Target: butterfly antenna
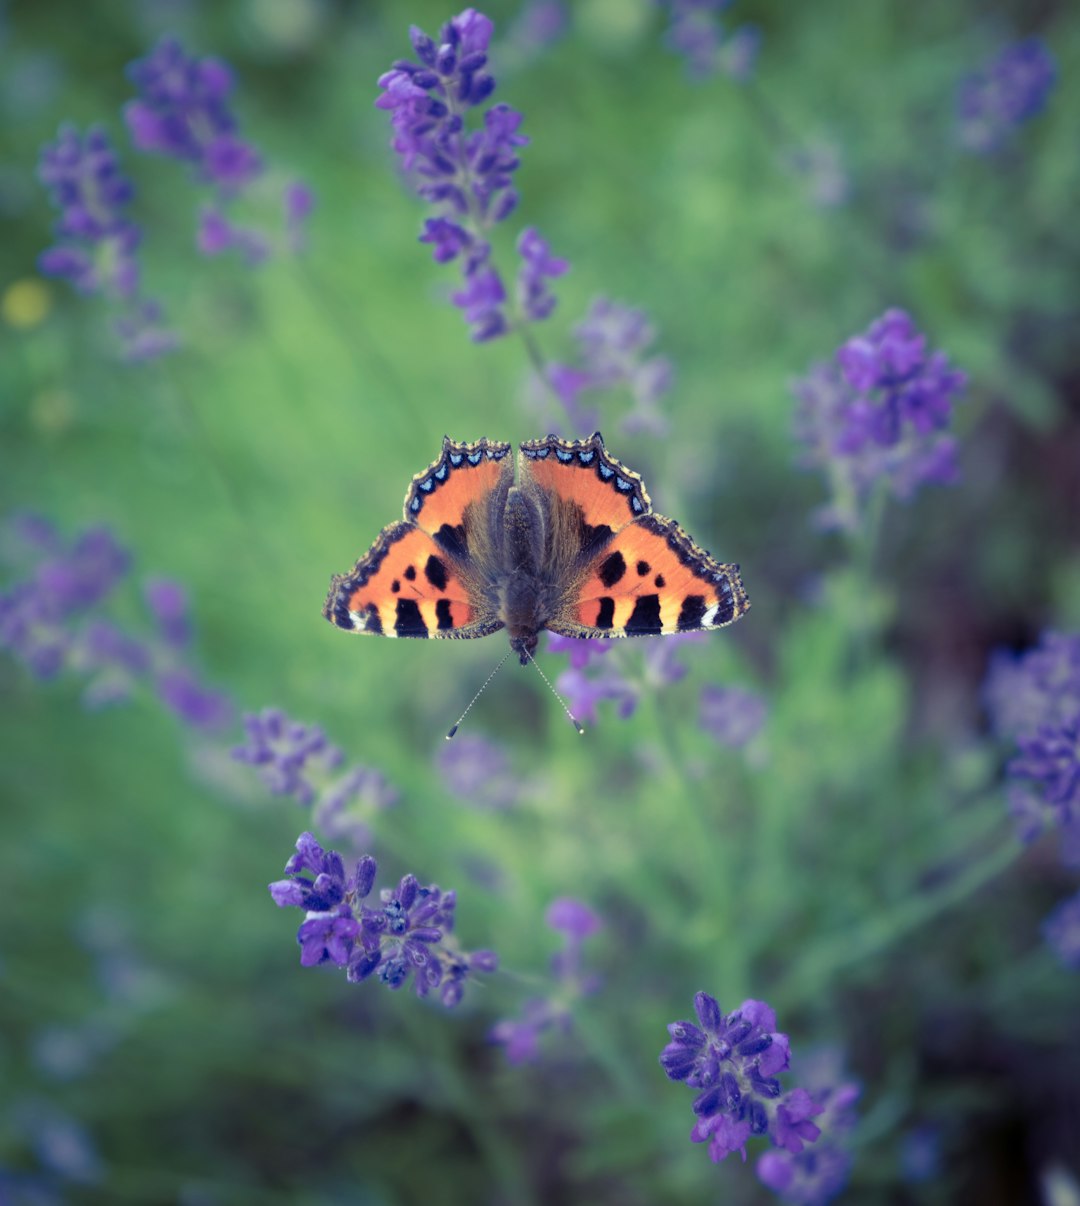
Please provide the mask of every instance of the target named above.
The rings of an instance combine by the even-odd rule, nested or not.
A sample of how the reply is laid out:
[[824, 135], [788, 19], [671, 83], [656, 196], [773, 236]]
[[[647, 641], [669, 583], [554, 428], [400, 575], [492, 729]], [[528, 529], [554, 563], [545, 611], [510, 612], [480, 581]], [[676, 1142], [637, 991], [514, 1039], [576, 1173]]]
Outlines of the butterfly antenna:
[[566, 703], [559, 694], [531, 653], [526, 651], [529, 660], [560, 704], [569, 719], [580, 736], [585, 734], [585, 729], [574, 716]]
[[452, 739], [458, 731], [460, 725], [479, 697], [501, 668], [513, 650], [508, 649], [502, 658], [488, 676], [457, 721], [450, 729], [446, 735], [446, 740]]

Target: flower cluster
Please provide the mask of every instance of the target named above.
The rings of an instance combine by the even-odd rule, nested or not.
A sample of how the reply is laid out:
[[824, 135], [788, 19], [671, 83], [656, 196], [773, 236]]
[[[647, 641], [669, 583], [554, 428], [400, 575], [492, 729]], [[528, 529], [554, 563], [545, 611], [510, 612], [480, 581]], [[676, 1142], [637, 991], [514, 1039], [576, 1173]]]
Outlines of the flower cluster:
[[[581, 396], [600, 390], [620, 389], [629, 392], [633, 405], [619, 423], [625, 434], [664, 435], [669, 425], [658, 404], [671, 387], [674, 375], [673, 365], [666, 357], [649, 355], [647, 350], [655, 338], [655, 331], [645, 312], [600, 296], [594, 300], [584, 318], [572, 331], [578, 348], [575, 364], [552, 363], [545, 371], [544, 380], [564, 408], [569, 428], [575, 433], [593, 431], [599, 426], [599, 413], [582, 405]], [[545, 415], [548, 427], [558, 428], [559, 424]]]
[[726, 33], [718, 14], [730, 6], [732, 0], [662, 0], [670, 12], [670, 20], [665, 39], [670, 48], [685, 59], [688, 72], [693, 79], [705, 79], [720, 72], [739, 82], [744, 82], [752, 76], [760, 47], [761, 31], [753, 25], [742, 25]]
[[1063, 965], [1076, 970], [1080, 970], [1080, 892], [1058, 906], [1047, 918], [1043, 925], [1043, 935], [1048, 944], [1052, 948]]
[[743, 748], [756, 738], [765, 725], [768, 712], [766, 702], [760, 695], [739, 687], [708, 684], [702, 688], [699, 703], [699, 726], [720, 744], [732, 748]]
[[[38, 170], [40, 179], [61, 214], [56, 227], [57, 242], [38, 258], [42, 274], [67, 278], [80, 293], [101, 294], [122, 305], [114, 324], [124, 358], [133, 361], [154, 359], [178, 347], [179, 337], [165, 325], [161, 304], [141, 294], [138, 252], [143, 232], [127, 213], [136, 190], [121, 168], [106, 131], [94, 126], [83, 135], [71, 125], [63, 125], [56, 140], [43, 148]], [[213, 201], [201, 211], [197, 242], [200, 252], [210, 256], [234, 249], [253, 265], [266, 257], [272, 244], [265, 232], [237, 223], [229, 208], [265, 172], [262, 160], [251, 144], [240, 138], [229, 100], [235, 84], [230, 68], [219, 59], [190, 57], [176, 38], [166, 37], [145, 57], [130, 64], [127, 71], [139, 94], [123, 111], [136, 150], [166, 156], [190, 164], [199, 183], [213, 187]], [[310, 188], [292, 180], [282, 188], [280, 198], [285, 245], [294, 252], [304, 249], [306, 223], [315, 202]]]
[[[197, 242], [199, 250], [208, 257], [236, 250], [252, 265], [261, 262], [270, 252], [270, 241], [262, 231], [238, 224], [228, 211], [229, 204], [242, 194], [264, 173], [264, 161], [253, 145], [239, 136], [237, 120], [229, 102], [236, 82], [229, 66], [218, 58], [190, 56], [176, 38], [165, 36], [145, 57], [129, 64], [127, 72], [139, 95], [125, 106], [124, 115], [136, 149], [190, 164], [197, 181], [214, 189], [214, 200], [201, 210]], [[303, 226], [313, 207], [313, 195], [305, 185], [291, 181], [283, 190], [283, 213], [288, 245], [296, 251], [303, 245]]]
[[746, 1144], [754, 1136], [767, 1136], [774, 1146], [794, 1156], [819, 1137], [821, 1128], [810, 1119], [823, 1113], [825, 1107], [801, 1087], [783, 1093], [778, 1076], [789, 1067], [790, 1051], [788, 1036], [777, 1032], [774, 1010], [761, 1001], [748, 1000], [730, 1014], [724, 1015], [715, 999], [702, 991], [693, 998], [698, 1022], [678, 1021], [667, 1027], [672, 1040], [663, 1050], [659, 1060], [667, 1076], [699, 1091], [692, 1107], [698, 1119], [691, 1131], [692, 1142], [708, 1142], [711, 1159], [718, 1163], [737, 1150], [746, 1159]]
[[98, 611], [129, 572], [132, 558], [107, 528], [90, 528], [66, 545], [51, 524], [33, 515], [12, 520], [5, 534], [17, 560], [31, 560], [24, 577], [0, 593], [0, 644], [39, 678], [52, 678], [67, 670], [88, 676], [84, 697], [89, 706], [101, 706], [128, 699], [142, 683], [151, 687], [160, 702], [186, 723], [203, 731], [226, 727], [232, 720], [232, 704], [224, 695], [203, 685], [187, 660], [191, 635], [185, 594], [178, 584], [157, 580], [147, 583], [145, 599], [157, 632], [149, 637], [133, 635]]
[[539, 1057], [539, 1044], [542, 1033], [555, 1030], [568, 1033], [572, 1026], [572, 1007], [577, 1000], [596, 991], [600, 985], [599, 977], [585, 970], [582, 960], [583, 940], [602, 929], [602, 920], [585, 903], [572, 898], [557, 898], [549, 907], [545, 916], [546, 925], [563, 936], [564, 946], [552, 959], [553, 986], [549, 995], [525, 1000], [519, 1017], [500, 1021], [493, 1028], [490, 1035], [492, 1042], [502, 1046], [509, 1063], [513, 1065], [536, 1061]]
[[1018, 128], [1039, 114], [1044, 108], [1056, 81], [1056, 63], [1046, 47], [1038, 38], [1030, 38], [1005, 49], [984, 69], [964, 79], [959, 86], [956, 105], [958, 142], [967, 150], [981, 154], [993, 152], [1006, 145]]
[[1016, 742], [1018, 752], [1006, 769], [1013, 782], [1010, 788], [1010, 807], [1016, 819], [1021, 840], [1030, 841], [1047, 826], [1056, 826], [1061, 831], [1066, 862], [1080, 867], [1080, 636], [1047, 632], [1035, 649], [1017, 655], [1001, 650], [992, 657], [984, 690], [984, 698], [996, 733]]
[[607, 700], [616, 703], [619, 717], [626, 720], [633, 715], [642, 697], [678, 682], [685, 677], [688, 668], [678, 659], [686, 645], [701, 641], [702, 633], [684, 633], [646, 642], [639, 648], [628, 648], [623, 644], [608, 657], [603, 656], [610, 646], [606, 641], [551, 637], [548, 644], [548, 652], [567, 652], [571, 654], [570, 667], [561, 673], [556, 683], [557, 689], [565, 698], [572, 714], [580, 720], [596, 723], [598, 703]]
[[127, 212], [134, 196], [134, 185], [120, 167], [119, 159], [105, 131], [96, 126], [83, 133], [68, 123], [61, 127], [55, 140], [42, 148], [37, 175], [60, 214], [55, 227], [56, 243], [39, 256], [38, 265], [43, 275], [67, 279], [80, 293], [101, 295], [119, 307], [115, 324], [125, 358], [132, 360], [150, 359], [173, 349], [178, 342], [176, 335], [162, 326], [160, 304], [140, 296], [140, 272], [137, 254], [142, 232]]
[[765, 1185], [794, 1206], [821, 1206], [839, 1193], [846, 1184], [854, 1160], [846, 1141], [856, 1123], [855, 1103], [860, 1095], [859, 1085], [842, 1079], [839, 1061], [832, 1052], [822, 1052], [818, 1057], [799, 1061], [799, 1073], [804, 1087], [821, 1111], [814, 1115], [814, 1123], [822, 1133], [815, 1142], [796, 1153], [784, 1148], [772, 1148], [761, 1155], [756, 1166], [757, 1176]]
[[301, 806], [312, 807], [314, 823], [333, 840], [347, 840], [357, 849], [369, 840], [367, 820], [371, 813], [395, 805], [400, 795], [378, 770], [360, 764], [343, 769], [344, 755], [341, 749], [331, 745], [321, 727], [294, 722], [279, 709], [267, 708], [256, 714], [245, 714], [243, 720], [247, 742], [231, 751], [234, 759], [257, 768], [260, 779], [274, 795], [290, 796]]
[[[519, 165], [518, 150], [529, 141], [519, 130], [524, 117], [501, 102], [484, 108], [482, 128], [467, 129], [464, 115], [486, 104], [497, 85], [487, 66], [493, 22], [470, 7], [443, 25], [437, 42], [414, 25], [409, 34], [418, 61], [398, 60], [378, 81], [383, 90], [375, 105], [390, 112], [394, 135], [391, 144], [416, 192], [437, 208], [437, 215], [426, 220], [420, 241], [430, 245], [436, 263], [460, 260], [464, 286], [450, 297], [463, 312], [477, 342], [504, 335], [511, 327], [506, 285], [492, 261], [489, 231], [514, 211], [519, 199], [512, 180]], [[547, 243], [532, 227], [522, 232], [517, 245], [522, 262], [517, 281], [517, 310], [527, 322], [546, 318], [556, 305], [547, 283], [568, 271], [568, 261], [551, 256]]]
[[488, 811], [501, 811], [516, 806], [525, 796], [526, 785], [514, 770], [504, 749], [485, 737], [474, 734], [466, 734], [451, 742], [441, 742], [437, 762], [442, 782], [448, 790], [477, 809]]
[[956, 441], [944, 432], [951, 420], [953, 403], [966, 386], [966, 374], [951, 368], [944, 352], [927, 353], [926, 340], [905, 312], [894, 308], [872, 323], [866, 332], [843, 343], [832, 363], [820, 364], [792, 387], [798, 401], [794, 434], [803, 447], [800, 465], [825, 471], [833, 487], [833, 502], [821, 518], [824, 525], [854, 530], [871, 489], [881, 481], [897, 499], [909, 500], [921, 486], [932, 482], [951, 483], [957, 479]]
[[375, 975], [392, 990], [401, 989], [412, 979], [415, 994], [423, 998], [436, 991], [443, 1006], [453, 1007], [461, 1000], [467, 980], [472, 974], [497, 971], [497, 956], [487, 949], [471, 953], [461, 951], [452, 936], [456, 895], [432, 885], [423, 888], [412, 874], [403, 877], [395, 889], [382, 889], [378, 907], [365, 903], [374, 888], [377, 864], [369, 854], [360, 858], [350, 874], [339, 852], [325, 851], [311, 833], [305, 832], [297, 839], [296, 852], [284, 867], [287, 878], [268, 885], [271, 896], [279, 907], [299, 907], [307, 914], [297, 933], [303, 967], [329, 963], [345, 968], [348, 979], [356, 983]]

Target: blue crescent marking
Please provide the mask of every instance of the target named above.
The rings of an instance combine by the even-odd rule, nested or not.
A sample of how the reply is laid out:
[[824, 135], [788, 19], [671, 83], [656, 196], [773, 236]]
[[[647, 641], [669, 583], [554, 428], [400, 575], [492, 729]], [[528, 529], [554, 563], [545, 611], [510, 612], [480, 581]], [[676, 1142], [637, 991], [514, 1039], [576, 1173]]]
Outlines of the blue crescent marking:
[[614, 471], [608, 466], [602, 463], [599, 465], [599, 472], [602, 478], [606, 480], [614, 476]]

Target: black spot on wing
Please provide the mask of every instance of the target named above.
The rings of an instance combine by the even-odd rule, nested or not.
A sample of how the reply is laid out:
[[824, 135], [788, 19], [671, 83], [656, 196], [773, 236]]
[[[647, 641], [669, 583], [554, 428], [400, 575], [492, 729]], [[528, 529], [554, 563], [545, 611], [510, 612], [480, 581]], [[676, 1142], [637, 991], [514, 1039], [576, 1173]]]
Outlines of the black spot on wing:
[[453, 628], [453, 621], [451, 611], [451, 605], [449, 599], [444, 598], [437, 600], [436, 607], [437, 626], [438, 630], [447, 630]]
[[642, 578], [650, 572], [651, 568], [650, 564], [644, 560], [639, 560], [636, 565], [637, 574]]
[[657, 589], [663, 589], [666, 584], [666, 580], [662, 574], [657, 574], [654, 580], [654, 584]]
[[408, 598], [399, 598], [396, 605], [396, 617], [394, 625], [394, 629], [398, 636], [424, 637], [428, 635], [427, 626], [424, 621], [418, 605], [415, 600]]
[[349, 630], [353, 628], [352, 618], [349, 614], [347, 592], [343, 590], [336, 598], [328, 614], [332, 622], [340, 628]]
[[460, 560], [466, 559], [468, 553], [466, 533], [463, 525], [455, 525], [443, 524], [434, 535], [435, 542], [448, 554]]
[[599, 603], [599, 608], [595, 627], [601, 629], [612, 629], [614, 620], [615, 604], [614, 598], [610, 596], [605, 596], [600, 598]]
[[706, 598], [701, 595], [687, 595], [683, 601], [677, 621], [677, 629], [682, 632], [700, 628], [702, 620], [706, 610]]
[[391, 584], [391, 592], [395, 594], [400, 592], [400, 582], [398, 579], [394, 579]]
[[374, 604], [368, 604], [366, 610], [366, 616], [365, 631], [372, 634], [381, 635], [383, 631], [382, 625], [378, 610]]
[[616, 551], [611, 554], [601, 563], [598, 572], [601, 581], [605, 588], [610, 589], [622, 579], [626, 571], [626, 562], [621, 552]]
[[415, 566], [409, 565], [404, 572], [404, 577], [410, 581], [414, 581], [417, 575], [417, 572]]
[[613, 535], [613, 529], [607, 525], [590, 525], [583, 522], [582, 529], [582, 553], [588, 555], [591, 551], [601, 548]]
[[446, 564], [436, 556], [430, 555], [425, 567], [425, 576], [430, 584], [440, 592], [445, 590], [448, 579]]
[[636, 600], [634, 608], [626, 624], [626, 632], [630, 635], [638, 635], [659, 634], [661, 630], [660, 601], [658, 594], [640, 595]]

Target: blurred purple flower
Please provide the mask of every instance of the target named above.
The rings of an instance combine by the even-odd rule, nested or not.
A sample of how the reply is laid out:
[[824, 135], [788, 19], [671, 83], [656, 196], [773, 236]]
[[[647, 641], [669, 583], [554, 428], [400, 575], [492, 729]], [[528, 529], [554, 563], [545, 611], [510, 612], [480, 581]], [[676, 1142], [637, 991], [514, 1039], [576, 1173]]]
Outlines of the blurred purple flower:
[[1061, 904], [1049, 916], [1043, 924], [1043, 937], [1051, 947], [1062, 964], [1068, 968], [1080, 970], [1080, 892]]
[[582, 639], [565, 637], [549, 632], [547, 635], [546, 651], [551, 654], [569, 654], [569, 668], [576, 670], [581, 670], [613, 649], [614, 643], [603, 639]]
[[669, 25], [664, 37], [667, 45], [685, 59], [688, 73], [692, 79], [702, 80], [722, 72], [738, 82], [744, 82], [752, 76], [760, 47], [761, 33], [755, 26], [743, 25], [726, 35], [718, 15], [730, 6], [732, 0], [658, 0], [669, 12]]
[[37, 266], [44, 275], [66, 278], [81, 294], [98, 294], [123, 307], [116, 325], [124, 357], [130, 360], [151, 359], [175, 348], [177, 336], [161, 327], [161, 306], [139, 295], [140, 275], [137, 255], [142, 231], [125, 213], [134, 195], [134, 185], [123, 173], [105, 130], [93, 126], [83, 135], [71, 124], [62, 125], [55, 141], [43, 147], [37, 172], [60, 216], [55, 227], [56, 243], [40, 255]]
[[958, 141], [963, 148], [981, 155], [998, 150], [1009, 141], [1019, 127], [1043, 111], [1056, 82], [1057, 72], [1055, 60], [1043, 43], [1038, 38], [1030, 38], [1005, 49], [984, 69], [965, 78], [960, 84], [956, 104]]
[[222, 692], [206, 687], [186, 667], [167, 670], [157, 675], [154, 686], [162, 703], [180, 719], [193, 728], [206, 731], [221, 731], [231, 726], [235, 716], [233, 705], [229, 697]]
[[216, 185], [224, 195], [237, 192], [252, 181], [262, 169], [261, 160], [254, 148], [236, 136], [237, 123], [228, 103], [235, 82], [230, 68], [221, 60], [208, 57], [200, 60], [190, 57], [176, 38], [166, 36], [143, 58], [130, 63], [126, 72], [138, 91], [138, 98], [125, 105], [124, 116], [137, 149], [191, 163], [203, 180]]
[[[438, 209], [435, 218], [427, 220], [420, 241], [430, 244], [437, 263], [460, 259], [465, 287], [450, 294], [452, 302], [463, 310], [475, 341], [486, 341], [506, 333], [512, 326], [506, 310], [507, 291], [499, 271], [490, 261], [489, 229], [511, 215], [519, 200], [512, 181], [519, 164], [518, 149], [529, 142], [519, 131], [523, 116], [501, 103], [484, 109], [482, 127], [468, 130], [464, 119], [469, 110], [483, 106], [495, 91], [496, 81], [487, 69], [487, 52], [494, 25], [489, 18], [470, 7], [443, 25], [437, 42], [413, 25], [409, 34], [418, 61], [400, 59], [378, 80], [382, 92], [375, 105], [390, 112], [394, 135], [391, 143], [415, 192]], [[537, 321], [550, 315], [556, 301], [544, 282], [567, 271], [568, 264], [549, 255], [546, 243], [529, 229], [518, 244], [523, 261], [518, 286], [523, 321]]]
[[756, 1172], [762, 1183], [794, 1206], [819, 1206], [835, 1197], [846, 1185], [854, 1160], [847, 1141], [857, 1121], [855, 1106], [861, 1091], [857, 1084], [844, 1080], [839, 1060], [830, 1052], [822, 1052], [808, 1060], [800, 1060], [797, 1070], [810, 1100], [818, 1110], [814, 1115], [814, 1125], [822, 1132], [816, 1141], [796, 1152], [784, 1146], [765, 1152], [757, 1161]]
[[259, 714], [244, 714], [243, 721], [247, 743], [232, 750], [235, 759], [258, 768], [259, 777], [273, 794], [293, 796], [301, 806], [313, 805], [317, 794], [316, 780], [323, 779], [342, 763], [343, 752], [330, 744], [321, 728], [292, 721], [278, 708], [264, 708]]
[[896, 498], [906, 501], [922, 486], [931, 482], [950, 483], [957, 479], [956, 441], [943, 433], [951, 420], [953, 402], [966, 386], [966, 375], [950, 367], [944, 352], [926, 353], [926, 341], [905, 312], [894, 308], [873, 323], [866, 332], [843, 343], [832, 364], [818, 364], [792, 387], [798, 402], [795, 420], [796, 439], [803, 445], [800, 466], [823, 470], [832, 482], [834, 499], [823, 520], [827, 525], [854, 529], [871, 488], [881, 480]]
[[753, 1136], [768, 1136], [774, 1145], [795, 1156], [818, 1138], [821, 1129], [810, 1120], [825, 1110], [803, 1087], [783, 1093], [778, 1075], [789, 1067], [790, 1056], [788, 1036], [776, 1031], [775, 1012], [764, 1002], [748, 1000], [730, 1015], [723, 1015], [716, 1000], [702, 991], [694, 998], [697, 1023], [682, 1021], [668, 1025], [671, 1041], [661, 1052], [660, 1062], [667, 1076], [699, 1091], [692, 1108], [698, 1119], [691, 1132], [692, 1142], [709, 1142], [711, 1159], [717, 1163], [736, 1150], [746, 1159], [745, 1145]]
[[134, 195], [134, 185], [120, 170], [119, 161], [104, 130], [93, 126], [83, 135], [71, 124], [62, 125], [55, 141], [42, 147], [37, 174], [61, 214], [54, 229], [59, 242], [40, 256], [39, 266], [44, 275], [64, 277], [82, 293], [105, 293], [125, 300], [138, 292], [139, 268], [136, 253], [141, 237], [139, 227], [124, 214]]
[[[272, 242], [262, 231], [236, 223], [228, 214], [228, 206], [264, 175], [264, 163], [256, 148], [238, 135], [238, 123], [230, 105], [235, 82], [231, 68], [220, 59], [209, 57], [199, 59], [189, 55], [177, 38], [166, 36], [143, 58], [129, 64], [127, 72], [139, 95], [124, 108], [124, 115], [136, 149], [190, 164], [196, 181], [213, 189], [214, 202], [201, 210], [195, 244], [202, 255], [214, 256], [235, 250], [252, 267], [269, 257]], [[314, 195], [306, 185], [293, 181], [285, 187], [283, 213], [286, 246], [295, 253], [305, 245], [305, 224], [313, 208]]]
[[763, 727], [767, 716], [767, 705], [759, 695], [741, 688], [709, 684], [702, 689], [699, 707], [699, 723], [701, 728], [715, 738], [720, 744], [733, 748], [739, 748], [746, 745], [758, 735]]
[[583, 670], [569, 669], [561, 673], [556, 683], [557, 690], [564, 698], [572, 714], [577, 720], [595, 724], [597, 720], [597, 705], [604, 700], [612, 700], [618, 704], [618, 716], [623, 719], [628, 719], [636, 709], [639, 693], [621, 674], [614, 666], [604, 666], [596, 673], [588, 674]]
[[452, 793], [475, 808], [497, 811], [513, 807], [523, 799], [525, 784], [515, 772], [504, 749], [483, 736], [465, 733], [449, 743], [442, 741], [436, 763], [444, 784]]
[[630, 393], [634, 405], [619, 424], [626, 433], [660, 436], [666, 433], [669, 424], [657, 405], [672, 385], [673, 370], [669, 359], [661, 356], [647, 357], [646, 350], [655, 338], [655, 332], [645, 312], [602, 297], [593, 301], [584, 319], [573, 331], [578, 349], [577, 365], [551, 364], [546, 372], [547, 381], [559, 396], [573, 428], [582, 432], [591, 428], [579, 404], [579, 397], [586, 392], [622, 388]]
[[536, 1061], [540, 1055], [540, 1038], [546, 1032], [557, 1029], [566, 1034], [572, 1030], [572, 1006], [577, 1000], [598, 991], [601, 978], [584, 970], [581, 957], [583, 941], [603, 928], [602, 920], [587, 904], [574, 898], [562, 897], [553, 901], [546, 911], [545, 920], [548, 926], [563, 936], [564, 947], [551, 960], [552, 986], [547, 996], [525, 1000], [519, 1017], [501, 1020], [492, 1028], [489, 1037], [492, 1042], [503, 1047], [508, 1062], [513, 1065]]
[[1061, 831], [1063, 857], [1069, 865], [1080, 863], [1080, 636], [1047, 631], [1036, 648], [1019, 655], [1000, 650], [992, 656], [984, 690], [984, 701], [996, 733], [1016, 742], [1018, 753], [1007, 765], [1007, 773], [1014, 781], [1007, 795], [1020, 841], [1031, 842], [1045, 827], [1054, 826]]
[[379, 908], [365, 903], [373, 888], [378, 866], [372, 856], [361, 857], [350, 874], [336, 851], [325, 851], [310, 832], [297, 838], [297, 853], [285, 864], [286, 879], [268, 885], [277, 906], [303, 908], [307, 914], [297, 933], [304, 967], [330, 962], [346, 968], [347, 978], [355, 983], [376, 975], [389, 989], [400, 989], [412, 978], [415, 993], [422, 998], [437, 990], [442, 1004], [451, 1008], [459, 1002], [470, 975], [497, 971], [498, 959], [492, 951], [462, 952], [452, 935], [457, 895], [432, 885], [423, 888], [412, 874], [402, 878], [395, 889], [382, 889]]
[[143, 588], [144, 598], [154, 620], [159, 634], [168, 645], [181, 649], [188, 645], [191, 639], [191, 626], [187, 591], [178, 583], [168, 579], [154, 578], [147, 581]]

